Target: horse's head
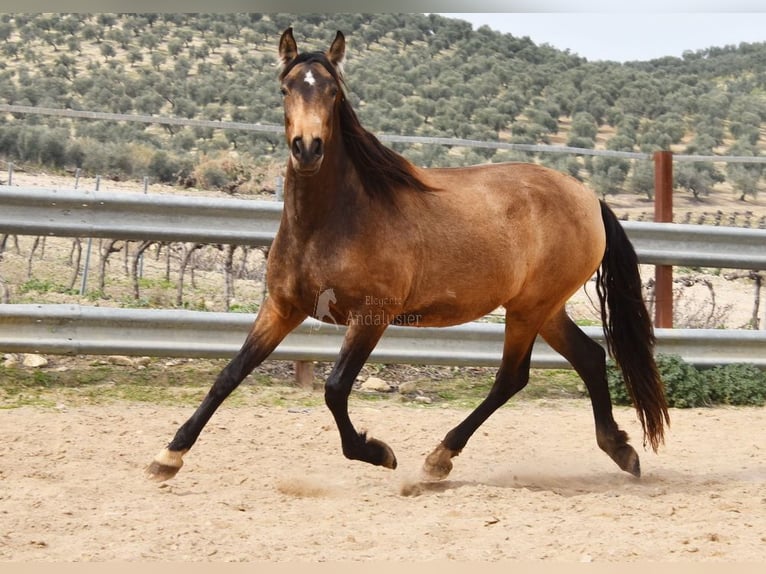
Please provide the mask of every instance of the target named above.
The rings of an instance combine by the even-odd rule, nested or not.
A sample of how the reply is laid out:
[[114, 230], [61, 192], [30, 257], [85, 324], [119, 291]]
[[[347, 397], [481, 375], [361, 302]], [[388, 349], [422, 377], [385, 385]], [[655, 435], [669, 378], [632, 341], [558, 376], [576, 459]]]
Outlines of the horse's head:
[[282, 93], [284, 97], [285, 129], [287, 142], [290, 148], [292, 166], [299, 173], [310, 176], [320, 170], [326, 145], [333, 137], [334, 121], [336, 108], [343, 96], [340, 68], [345, 55], [345, 39], [342, 33], [338, 32], [328, 51], [299, 54], [292, 31], [289, 27], [280, 37], [279, 54], [283, 67], [280, 76]]

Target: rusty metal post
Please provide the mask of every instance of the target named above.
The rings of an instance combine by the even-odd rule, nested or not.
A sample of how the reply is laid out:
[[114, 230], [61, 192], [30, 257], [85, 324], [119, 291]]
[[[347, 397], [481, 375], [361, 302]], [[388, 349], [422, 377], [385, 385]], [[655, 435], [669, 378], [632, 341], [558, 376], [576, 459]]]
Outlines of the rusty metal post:
[[[654, 217], [655, 222], [673, 222], [672, 196], [673, 188], [673, 166], [672, 151], [658, 151], [653, 154], [655, 175], [654, 182], [655, 186]], [[655, 328], [673, 328], [673, 266], [659, 265], [655, 267]]]

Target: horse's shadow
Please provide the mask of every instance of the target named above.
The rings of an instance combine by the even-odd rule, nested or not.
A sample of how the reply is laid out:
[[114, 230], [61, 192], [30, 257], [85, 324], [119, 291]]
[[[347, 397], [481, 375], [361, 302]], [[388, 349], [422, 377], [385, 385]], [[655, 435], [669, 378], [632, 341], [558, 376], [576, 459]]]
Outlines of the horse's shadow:
[[650, 498], [668, 494], [696, 491], [702, 492], [715, 491], [738, 484], [766, 484], [766, 467], [731, 472], [704, 474], [695, 474], [666, 469], [653, 471], [640, 478], [619, 474], [554, 474], [545, 472], [503, 473], [484, 480], [446, 480], [438, 482], [426, 481], [414, 481], [403, 484], [400, 491], [400, 495], [413, 497], [432, 494], [437, 494], [466, 488], [485, 487], [538, 492], [547, 492], [565, 497], [572, 497], [585, 495], [618, 493]]

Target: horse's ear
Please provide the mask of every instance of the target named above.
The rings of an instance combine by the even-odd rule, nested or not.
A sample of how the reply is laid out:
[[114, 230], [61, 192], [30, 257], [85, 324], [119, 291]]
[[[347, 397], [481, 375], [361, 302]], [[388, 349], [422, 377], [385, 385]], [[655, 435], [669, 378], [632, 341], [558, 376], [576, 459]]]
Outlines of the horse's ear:
[[336, 36], [329, 49], [327, 52], [327, 57], [334, 66], [338, 68], [342, 68], [342, 65], [345, 58], [345, 37], [341, 31], [337, 31]]
[[298, 53], [297, 45], [293, 35], [292, 27], [285, 30], [281, 36], [279, 43], [279, 57], [284, 66], [288, 64], [297, 57]]

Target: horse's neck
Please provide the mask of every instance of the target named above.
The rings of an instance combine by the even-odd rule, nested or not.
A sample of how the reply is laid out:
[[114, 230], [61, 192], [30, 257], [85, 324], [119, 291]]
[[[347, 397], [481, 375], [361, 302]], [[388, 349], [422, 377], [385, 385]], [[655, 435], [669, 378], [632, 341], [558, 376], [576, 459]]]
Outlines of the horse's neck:
[[349, 178], [353, 178], [353, 167], [350, 165], [326, 162], [317, 175], [309, 178], [298, 176], [289, 165], [284, 202], [285, 214], [296, 232], [303, 230], [311, 232], [331, 220], [338, 217], [340, 212], [349, 213], [350, 209], [357, 201], [358, 192], [349, 182]]

